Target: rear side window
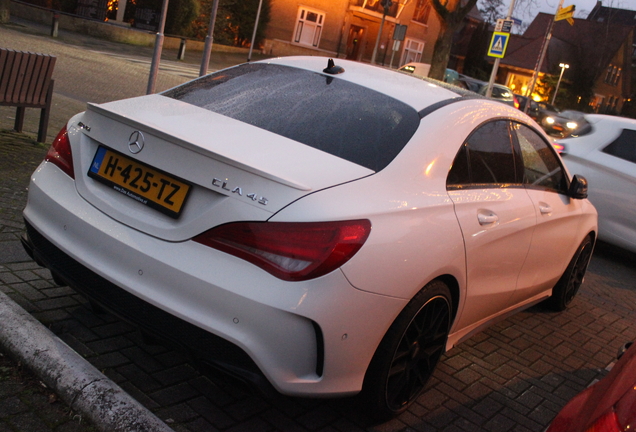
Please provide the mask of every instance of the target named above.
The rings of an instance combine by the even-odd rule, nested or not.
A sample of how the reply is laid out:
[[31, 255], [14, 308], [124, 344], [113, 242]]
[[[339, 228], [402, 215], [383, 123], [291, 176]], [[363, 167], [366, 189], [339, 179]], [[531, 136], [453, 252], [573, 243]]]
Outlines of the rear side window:
[[606, 153], [631, 162], [636, 163], [636, 130], [624, 129], [619, 137], [601, 151]]
[[466, 186], [475, 187], [485, 187], [510, 185], [515, 183], [515, 157], [508, 127], [508, 121], [493, 121], [483, 125], [473, 132], [461, 147], [454, 161], [447, 180], [447, 187], [462, 187]]
[[[395, 99], [370, 89], [341, 79], [287, 66], [254, 63], [242, 65], [203, 77], [167, 91], [163, 95], [192, 104], [275, 133], [373, 170], [379, 171], [389, 164], [408, 142], [419, 126], [419, 115], [413, 108]], [[222, 139], [222, 131], [211, 131]]]
[[567, 189], [567, 180], [561, 164], [552, 146], [548, 143], [529, 127], [518, 123], [513, 123], [513, 128], [520, 148], [523, 161], [523, 183], [529, 187], [534, 188], [544, 188], [562, 192]]

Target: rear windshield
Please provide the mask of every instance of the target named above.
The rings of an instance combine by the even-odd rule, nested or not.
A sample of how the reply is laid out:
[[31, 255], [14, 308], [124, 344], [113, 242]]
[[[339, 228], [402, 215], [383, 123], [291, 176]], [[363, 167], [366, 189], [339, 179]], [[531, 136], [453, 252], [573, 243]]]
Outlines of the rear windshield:
[[419, 114], [411, 107], [395, 99], [367, 88], [335, 77], [286, 66], [254, 63], [242, 65], [205, 76], [165, 92], [164, 96], [183, 101], [264, 129], [376, 171], [388, 165], [407, 143], [419, 125]]

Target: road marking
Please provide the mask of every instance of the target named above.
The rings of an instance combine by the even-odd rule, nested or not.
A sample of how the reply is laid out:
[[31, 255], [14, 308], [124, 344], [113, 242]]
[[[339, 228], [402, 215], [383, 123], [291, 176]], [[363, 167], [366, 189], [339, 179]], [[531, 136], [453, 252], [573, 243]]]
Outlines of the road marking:
[[[159, 70], [174, 75], [184, 77], [190, 79], [199, 77], [199, 73], [200, 67], [194, 64], [180, 63], [162, 59], [159, 65]], [[151, 61], [144, 58], [134, 57], [109, 52], [99, 51], [91, 51], [94, 52], [116, 58], [133, 63], [144, 65], [147, 65], [150, 69]], [[213, 70], [209, 70], [208, 73], [214, 72]]]

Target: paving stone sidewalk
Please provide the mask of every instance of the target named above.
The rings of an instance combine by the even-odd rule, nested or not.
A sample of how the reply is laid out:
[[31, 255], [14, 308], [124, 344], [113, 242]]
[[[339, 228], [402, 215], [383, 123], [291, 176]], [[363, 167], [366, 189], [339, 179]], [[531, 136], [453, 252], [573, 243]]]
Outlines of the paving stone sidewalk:
[[[39, 164], [46, 152], [46, 147], [37, 143], [26, 135], [8, 131], [0, 131], [0, 290], [5, 293], [32, 292], [40, 289], [53, 298], [60, 293], [54, 285], [47, 280], [48, 272], [36, 267], [22, 249], [19, 238], [24, 228], [20, 213], [25, 204], [26, 188], [31, 171]], [[95, 430], [80, 413], [75, 412], [59, 399], [57, 395], [26, 368], [14, 360], [0, 346], [0, 431], [33, 432], [87, 432]], [[25, 275], [26, 268], [34, 271], [33, 277]]]

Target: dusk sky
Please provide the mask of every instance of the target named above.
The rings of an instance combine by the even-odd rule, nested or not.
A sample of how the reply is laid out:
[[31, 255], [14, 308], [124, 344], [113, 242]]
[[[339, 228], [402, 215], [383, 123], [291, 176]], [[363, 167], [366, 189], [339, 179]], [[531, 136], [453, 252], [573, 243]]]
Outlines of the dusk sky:
[[[555, 13], [559, 4], [559, 0], [515, 0], [515, 10], [513, 17], [520, 19], [526, 24], [533, 20], [537, 13], [542, 12], [553, 14]], [[564, 0], [563, 7], [571, 6], [573, 3], [576, 7], [575, 18], [586, 18], [589, 13], [594, 7], [598, 0]], [[603, 0], [602, 5], [608, 7], [613, 7], [623, 9], [636, 10], [636, 0]], [[507, 14], [510, 4], [510, 0], [504, 0], [504, 6], [503, 15]]]

